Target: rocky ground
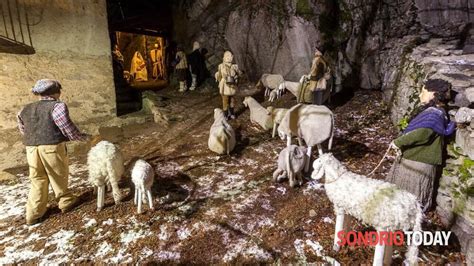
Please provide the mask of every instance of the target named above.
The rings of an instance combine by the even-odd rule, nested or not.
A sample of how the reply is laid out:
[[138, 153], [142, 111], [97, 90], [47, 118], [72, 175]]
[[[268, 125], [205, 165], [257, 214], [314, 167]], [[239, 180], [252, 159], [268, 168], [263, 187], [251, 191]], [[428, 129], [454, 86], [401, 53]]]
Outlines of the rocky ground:
[[[73, 191], [80, 195], [84, 203], [68, 214], [61, 214], [52, 200], [46, 221], [41, 224], [29, 227], [24, 224], [24, 206], [28, 189], [27, 168], [15, 169], [17, 180], [3, 181], [0, 186], [0, 264], [26, 262], [36, 263], [87, 262], [125, 263], [152, 262], [177, 264], [268, 263], [304, 263], [309, 262], [370, 263], [374, 249], [369, 247], [343, 247], [339, 253], [331, 251], [335, 216], [321, 184], [307, 180], [300, 188], [290, 188], [287, 183], [272, 183], [271, 178], [279, 151], [285, 146], [283, 141], [249, 123], [249, 112], [239, 105], [239, 118], [231, 122], [238, 135], [238, 144], [231, 156], [217, 156], [207, 149], [208, 130], [213, 120], [212, 109], [220, 105], [219, 95], [197, 91], [185, 95], [164, 90], [157, 93], [162, 97], [163, 109], [173, 115], [168, 127], [153, 123], [127, 128], [118, 144], [125, 155], [128, 170], [136, 158], [143, 157], [155, 166], [156, 176], [154, 188], [156, 210], [137, 215], [128, 182], [122, 182], [126, 196], [122, 204], [114, 205], [111, 193], [107, 194], [105, 210], [96, 213], [96, 201], [93, 190], [87, 182], [87, 172], [83, 155], [72, 159], [70, 181]], [[336, 134], [333, 149], [334, 154], [356, 173], [367, 174], [376, 166], [396, 133], [391, 124], [380, 93], [372, 91], [358, 91], [349, 99], [331, 105], [336, 115]], [[443, 248], [421, 247], [420, 258], [427, 263], [462, 263], [464, 259], [459, 251], [459, 245], [453, 237], [451, 246]], [[424, 226], [425, 230], [440, 230], [440, 224], [435, 214], [429, 212]], [[375, 174], [374, 178], [384, 178], [394, 157], [390, 157]], [[275, 104], [279, 107], [288, 107], [295, 103], [293, 97], [286, 95]], [[394, 261], [397, 265], [403, 260], [405, 248], [398, 248], [394, 254]], [[353, 230], [371, 230], [353, 220]], [[129, 180], [129, 170], [124, 179]]]

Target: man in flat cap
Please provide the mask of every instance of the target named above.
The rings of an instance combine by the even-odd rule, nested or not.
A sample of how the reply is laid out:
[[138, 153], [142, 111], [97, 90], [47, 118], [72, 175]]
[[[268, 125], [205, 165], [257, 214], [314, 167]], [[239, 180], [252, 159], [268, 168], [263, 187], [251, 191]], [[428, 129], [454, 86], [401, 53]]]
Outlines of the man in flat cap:
[[23, 142], [26, 147], [27, 159], [29, 167], [29, 176], [31, 184], [26, 207], [26, 223], [29, 225], [39, 223], [46, 212], [48, 199], [48, 188], [50, 183], [58, 201], [58, 205], [62, 212], [67, 212], [73, 208], [78, 204], [78, 200], [68, 189], [68, 159], [65, 142], [75, 140], [85, 140], [86, 136], [82, 134], [71, 120], [69, 116], [68, 108], [64, 102], [59, 101], [61, 93], [61, 85], [57, 80], [47, 79], [40, 79], [33, 88], [32, 92], [39, 97], [39, 101], [34, 102], [27, 105], [22, 109], [18, 115], [18, 123], [19, 129], [23, 137]]

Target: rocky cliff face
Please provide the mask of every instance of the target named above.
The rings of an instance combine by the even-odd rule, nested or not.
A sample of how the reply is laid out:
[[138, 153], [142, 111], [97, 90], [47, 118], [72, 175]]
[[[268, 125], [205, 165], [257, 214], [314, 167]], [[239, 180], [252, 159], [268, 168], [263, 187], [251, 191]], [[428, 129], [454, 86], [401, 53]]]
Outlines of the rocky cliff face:
[[369, 89], [392, 89], [393, 82], [398, 78], [394, 72], [405, 54], [416, 45], [427, 41], [431, 36], [440, 37], [459, 38], [466, 29], [467, 25], [474, 20], [472, 14], [474, 8], [469, 1], [439, 1], [417, 0], [389, 1], [373, 0], [369, 1], [351, 0], [328, 1], [302, 0], [284, 1], [280, 0], [266, 1], [235, 0], [225, 1], [211, 0], [187, 1], [183, 0], [176, 3], [174, 16], [176, 37], [179, 43], [189, 48], [194, 40], [198, 40], [215, 55], [214, 63], [218, 62], [224, 50], [229, 49], [234, 52], [236, 60], [246, 71], [250, 79], [256, 79], [263, 73], [280, 73], [290, 80], [295, 80], [308, 71], [312, 55], [315, 47], [325, 47], [327, 60], [331, 61], [337, 80], [347, 85]]

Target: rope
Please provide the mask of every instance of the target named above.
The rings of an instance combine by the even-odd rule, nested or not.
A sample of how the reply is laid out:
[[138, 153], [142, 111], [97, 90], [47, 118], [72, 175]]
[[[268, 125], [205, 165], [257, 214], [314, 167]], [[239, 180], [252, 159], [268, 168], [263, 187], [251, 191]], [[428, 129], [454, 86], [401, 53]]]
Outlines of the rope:
[[373, 174], [380, 166], [387, 156], [390, 151], [390, 150], [392, 147], [390, 144], [384, 155], [378, 164], [367, 176], [369, 176]]

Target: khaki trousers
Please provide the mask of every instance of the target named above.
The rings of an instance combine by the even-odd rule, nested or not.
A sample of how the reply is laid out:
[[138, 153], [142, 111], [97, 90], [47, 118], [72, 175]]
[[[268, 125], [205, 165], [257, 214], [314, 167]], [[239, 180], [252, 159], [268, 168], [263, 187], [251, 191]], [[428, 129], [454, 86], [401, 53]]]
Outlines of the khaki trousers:
[[31, 221], [42, 217], [46, 211], [48, 200], [48, 189], [50, 183], [58, 203], [58, 207], [62, 210], [66, 208], [71, 204], [75, 202], [76, 198], [68, 191], [68, 160], [65, 142], [55, 145], [26, 146], [27, 159], [29, 166], [29, 177], [31, 184], [26, 207], [26, 220]]
[[232, 108], [236, 107], [235, 106], [235, 101], [234, 96], [220, 95], [222, 96], [223, 106], [223, 111], [227, 111], [229, 107]]

